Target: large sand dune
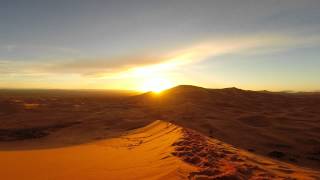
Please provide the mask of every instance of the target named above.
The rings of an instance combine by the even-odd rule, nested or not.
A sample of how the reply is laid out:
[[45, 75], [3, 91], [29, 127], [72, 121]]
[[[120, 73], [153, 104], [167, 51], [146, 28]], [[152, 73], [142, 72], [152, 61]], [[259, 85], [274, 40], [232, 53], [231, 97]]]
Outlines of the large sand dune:
[[117, 138], [113, 138], [81, 145], [60, 148], [33, 150], [0, 151], [0, 175], [1, 179], [10, 180], [43, 180], [47, 179], [62, 180], [66, 180], [75, 179], [79, 180], [100, 179], [110, 179], [118, 180], [137, 179], [183, 179], [187, 178], [189, 172], [196, 168], [182, 161], [178, 158], [171, 155], [171, 152], [175, 149], [171, 145], [182, 136], [181, 128], [168, 123], [157, 121], [150, 125], [140, 129], [132, 131], [127, 134]]
[[34, 150], [0, 151], [0, 175], [1, 179], [12, 180], [42, 180], [46, 179], [65, 180], [74, 179], [85, 180], [92, 179], [96, 180], [101, 179], [112, 179], [116, 180], [123, 179], [164, 179], [244, 179], [288, 179], [292, 178], [305, 179], [315, 179], [320, 176], [319, 172], [301, 168], [288, 164], [274, 161], [269, 159], [254, 155], [249, 152], [242, 151], [220, 141], [206, 137], [194, 131], [182, 128], [176, 125], [162, 121], [156, 121], [145, 127], [131, 131], [117, 138], [113, 138], [89, 143], [61, 148]]

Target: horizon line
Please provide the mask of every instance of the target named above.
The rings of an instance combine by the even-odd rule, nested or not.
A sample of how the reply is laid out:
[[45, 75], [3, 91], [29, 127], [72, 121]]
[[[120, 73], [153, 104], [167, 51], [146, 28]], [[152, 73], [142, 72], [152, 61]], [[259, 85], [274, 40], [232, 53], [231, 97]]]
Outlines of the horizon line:
[[[131, 89], [117, 89], [97, 88], [18, 88], [14, 88], [0, 87], [0, 91], [3, 90], [47, 90], [66, 91], [120, 91], [135, 92], [139, 92], [144, 93], [149, 92], [151, 91], [142, 91]], [[205, 87], [187, 84], [182, 84], [167, 88], [169, 89], [164, 89], [166, 90], [174, 88], [181, 86], [191, 86], [200, 88], [211, 89], [227, 89], [234, 88], [246, 91], [254, 91], [259, 92], [264, 91], [271, 92], [290, 93], [320, 93], [320, 90], [301, 91], [289, 90], [281, 90], [277, 91], [264, 89], [259, 90], [245, 89], [239, 88], [235, 86], [234, 86], [219, 88]]]

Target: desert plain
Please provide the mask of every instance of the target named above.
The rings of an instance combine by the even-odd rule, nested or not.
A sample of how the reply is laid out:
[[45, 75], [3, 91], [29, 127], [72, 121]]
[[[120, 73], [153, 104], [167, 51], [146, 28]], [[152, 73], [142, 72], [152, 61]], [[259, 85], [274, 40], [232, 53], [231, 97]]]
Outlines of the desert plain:
[[144, 93], [125, 91], [46, 90], [0, 90], [0, 179], [10, 180], [77, 179], [81, 180], [92, 179], [218, 179], [222, 180], [237, 179], [320, 179], [320, 93], [250, 91], [235, 88], [211, 89], [187, 85], [182, 85], [157, 93], [152, 92]]

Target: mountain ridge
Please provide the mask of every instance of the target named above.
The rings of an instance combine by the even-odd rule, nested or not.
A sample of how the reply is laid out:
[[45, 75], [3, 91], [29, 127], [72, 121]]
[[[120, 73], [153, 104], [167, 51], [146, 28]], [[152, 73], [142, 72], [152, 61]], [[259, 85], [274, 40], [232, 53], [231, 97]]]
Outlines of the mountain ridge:
[[[320, 112], [320, 95], [314, 94], [277, 93], [273, 92], [243, 90], [236, 88], [212, 89], [208, 89], [196, 86], [182, 85], [164, 91], [160, 93], [154, 93], [150, 92], [142, 95], [135, 96], [133, 104], [143, 108], [156, 119], [166, 119], [179, 125], [196, 130], [209, 136], [243, 149], [249, 149], [261, 155], [305, 166], [320, 168], [318, 151], [320, 142], [318, 132], [320, 120], [319, 116]], [[277, 156], [275, 152], [280, 152], [281, 156]]]

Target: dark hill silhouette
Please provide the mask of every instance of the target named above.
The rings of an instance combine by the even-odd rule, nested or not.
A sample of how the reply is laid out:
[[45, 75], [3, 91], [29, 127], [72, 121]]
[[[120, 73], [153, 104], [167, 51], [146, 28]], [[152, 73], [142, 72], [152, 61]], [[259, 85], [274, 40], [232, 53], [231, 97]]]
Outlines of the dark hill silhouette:
[[[194, 129], [212, 137], [217, 138], [223, 141], [234, 145], [243, 149], [247, 149], [263, 155], [308, 166], [315, 166], [320, 168], [320, 136], [319, 132], [320, 128], [320, 95], [308, 93], [291, 93], [241, 90], [237, 88], [213, 89], [208, 89], [200, 87], [187, 85], [182, 85], [166, 90], [159, 94], [150, 92], [137, 96], [133, 97], [131, 102], [143, 108], [156, 119], [165, 119], [186, 127]], [[273, 156], [274, 152], [283, 154], [284, 156], [278, 157]]]

